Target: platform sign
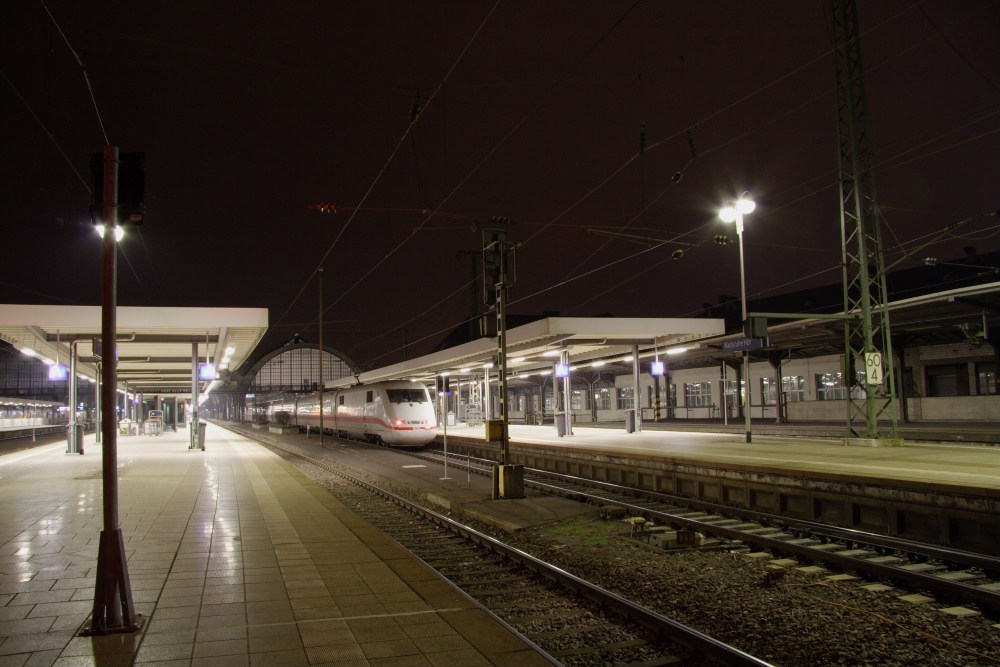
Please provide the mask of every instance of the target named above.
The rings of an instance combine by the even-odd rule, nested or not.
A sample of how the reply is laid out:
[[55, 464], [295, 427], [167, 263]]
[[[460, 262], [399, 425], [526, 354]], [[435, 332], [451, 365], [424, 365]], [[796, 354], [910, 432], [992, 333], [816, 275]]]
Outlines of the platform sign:
[[740, 338], [723, 341], [722, 348], [724, 352], [735, 352], [760, 349], [764, 347], [764, 338], [745, 338]]
[[881, 354], [877, 351], [865, 352], [866, 383], [870, 385], [880, 385], [883, 381], [883, 376], [882, 359]]

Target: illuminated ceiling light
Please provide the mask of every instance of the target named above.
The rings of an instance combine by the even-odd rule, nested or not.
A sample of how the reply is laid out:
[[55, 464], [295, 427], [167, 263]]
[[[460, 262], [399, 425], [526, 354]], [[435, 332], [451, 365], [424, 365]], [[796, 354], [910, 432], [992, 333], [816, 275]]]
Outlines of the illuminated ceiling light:
[[549, 357], [559, 356], [560, 355], [562, 351], [560, 350], [549, 350], [544, 352], [542, 356]]
[[547, 376], [551, 374], [553, 372], [550, 370], [544, 370], [546, 371], [542, 371], [538, 374], [541, 376]]
[[689, 349], [686, 347], [676, 347], [674, 348], [670, 348], [666, 350], [666, 354], [671, 355], [675, 355], [683, 353]]
[[237, 349], [233, 346], [227, 346], [224, 351], [225, 356], [230, 356], [234, 354], [236, 350]]
[[596, 361], [591, 364], [591, 366], [596, 368], [604, 366], [607, 363], [604, 361]]
[[511, 359], [512, 364], [513, 363], [520, 363], [525, 361], [527, 359], [524, 357], [516, 357]]
[[492, 362], [488, 362], [484, 364], [483, 363], [483, 368], [486, 369], [490, 369], [494, 367], [494, 365]]
[[439, 373], [440, 378], [441, 377], [447, 377], [451, 375], [451, 372], [449, 371], [443, 371]]
[[630, 355], [627, 355], [620, 360], [625, 363], [629, 363], [634, 361], [634, 356]]
[[24, 354], [28, 356], [36, 356], [36, 353], [32, 348], [26, 347], [22, 348], [20, 348], [20, 351]]
[[459, 371], [461, 373], [468, 373], [472, 370], [471, 369], [470, 367], [460, 368]]

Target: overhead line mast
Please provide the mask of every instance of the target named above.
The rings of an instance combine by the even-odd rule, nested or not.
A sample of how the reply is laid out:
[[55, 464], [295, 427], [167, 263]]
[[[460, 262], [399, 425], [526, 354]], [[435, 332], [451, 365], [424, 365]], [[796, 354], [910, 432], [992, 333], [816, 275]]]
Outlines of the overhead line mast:
[[[865, 81], [861, 55], [860, 34], [855, 0], [832, 0], [832, 8], [839, 159], [839, 180], [844, 309], [845, 314], [843, 379], [847, 390], [847, 420], [848, 440], [866, 438], [869, 444], [901, 444], [897, 429], [897, 404], [891, 343], [885, 268], [880, 228], [880, 214], [874, 175]], [[855, 368], [855, 360], [860, 360], [865, 366], [864, 380], [859, 382]], [[888, 420], [887, 439], [880, 438], [879, 419]], [[854, 391], [859, 384], [864, 391]]]

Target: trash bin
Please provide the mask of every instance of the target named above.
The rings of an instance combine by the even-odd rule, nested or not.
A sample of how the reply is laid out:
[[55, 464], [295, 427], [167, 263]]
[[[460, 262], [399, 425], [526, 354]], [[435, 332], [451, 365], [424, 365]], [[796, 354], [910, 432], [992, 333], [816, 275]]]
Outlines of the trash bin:
[[625, 411], [625, 427], [626, 433], [631, 433], [635, 432], [635, 409], [630, 409]]
[[503, 420], [486, 420], [486, 433], [485, 438], [487, 442], [498, 442], [502, 440], [503, 436]]
[[206, 432], [207, 424], [203, 422], [198, 422], [198, 446], [201, 450], [205, 451], [205, 436]]
[[557, 433], [558, 437], [562, 437], [566, 435], [566, 413], [561, 412], [557, 412], [554, 416], [554, 420], [556, 425]]

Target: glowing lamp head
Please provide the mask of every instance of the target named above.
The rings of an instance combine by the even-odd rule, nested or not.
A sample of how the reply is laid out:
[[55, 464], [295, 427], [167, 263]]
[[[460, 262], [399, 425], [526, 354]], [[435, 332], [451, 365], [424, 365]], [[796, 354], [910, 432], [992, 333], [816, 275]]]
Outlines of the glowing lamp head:
[[[120, 242], [124, 236], [124, 229], [120, 226], [116, 225], [114, 228], [114, 237], [116, 242]], [[103, 239], [106, 232], [106, 228], [104, 224], [99, 224], [95, 226], [95, 227], [99, 236]]]
[[742, 197], [732, 204], [725, 207], [719, 212], [720, 219], [724, 222], [730, 223], [734, 222], [741, 216], [750, 214], [754, 211], [756, 206], [754, 200], [744, 197]]

